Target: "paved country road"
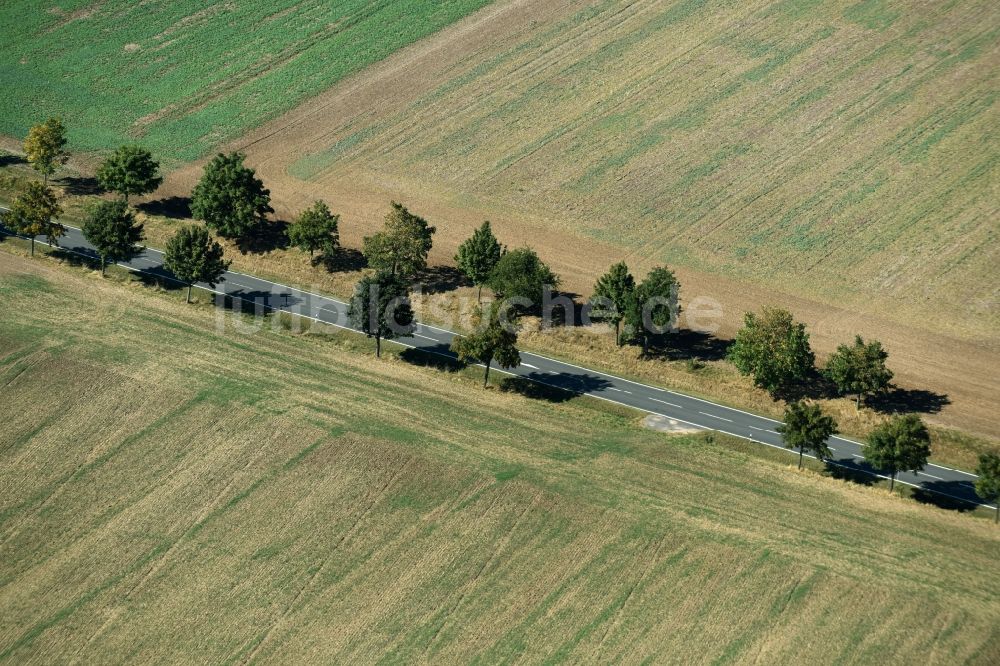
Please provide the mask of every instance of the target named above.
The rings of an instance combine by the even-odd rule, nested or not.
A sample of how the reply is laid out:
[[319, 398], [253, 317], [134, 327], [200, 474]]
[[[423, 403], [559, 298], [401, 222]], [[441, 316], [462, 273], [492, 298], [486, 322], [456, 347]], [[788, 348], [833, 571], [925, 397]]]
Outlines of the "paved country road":
[[[647, 384], [636, 382], [528, 352], [521, 352], [522, 364], [508, 373], [539, 383], [661, 415], [693, 427], [721, 432], [797, 454], [785, 448], [775, 428], [780, 422], [775, 420]], [[263, 310], [284, 311], [350, 330], [346, 303], [238, 272], [228, 272], [214, 289], [204, 284], [196, 285], [210, 291], [252, 303]], [[897, 481], [943, 497], [995, 508], [982, 502], [974, 492], [975, 475], [931, 463], [920, 473], [899, 473]], [[419, 323], [412, 335], [394, 341], [407, 347], [454, 358], [449, 348], [456, 333]], [[888, 478], [865, 463], [859, 442], [834, 436], [828, 442], [833, 455], [832, 464], [859, 473]], [[132, 270], [171, 280], [176, 279], [163, 268], [163, 252], [147, 248], [139, 257], [119, 265]], [[64, 250], [89, 257], [97, 256], [78, 228], [67, 227], [67, 234], [59, 240], [59, 247]], [[1, 225], [0, 232], [10, 234]]]

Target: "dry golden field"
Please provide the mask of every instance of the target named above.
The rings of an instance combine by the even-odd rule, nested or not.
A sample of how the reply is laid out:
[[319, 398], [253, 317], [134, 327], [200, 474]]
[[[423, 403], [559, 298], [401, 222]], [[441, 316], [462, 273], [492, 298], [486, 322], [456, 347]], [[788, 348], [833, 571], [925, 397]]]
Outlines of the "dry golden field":
[[367, 340], [348, 334], [294, 334], [201, 306], [185, 306], [180, 295], [22, 255], [9, 242], [0, 255], [0, 397], [6, 413], [0, 439], [0, 658], [10, 663], [119, 661], [328, 663], [332, 661], [541, 662], [879, 661], [994, 664], [1000, 655], [1000, 580], [994, 574], [1000, 534], [991, 521], [938, 509], [791, 467], [720, 436], [671, 437], [639, 428], [637, 415], [584, 400], [548, 401], [477, 388], [478, 376], [436, 369], [398, 353], [375, 363]]

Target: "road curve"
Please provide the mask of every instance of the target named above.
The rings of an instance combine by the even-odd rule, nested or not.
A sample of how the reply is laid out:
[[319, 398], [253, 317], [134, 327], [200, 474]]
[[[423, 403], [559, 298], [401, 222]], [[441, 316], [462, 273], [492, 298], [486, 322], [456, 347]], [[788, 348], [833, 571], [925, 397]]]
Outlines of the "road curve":
[[[779, 421], [651, 385], [633, 381], [529, 352], [521, 352], [521, 366], [505, 372], [538, 383], [593, 397], [662, 416], [699, 429], [714, 430], [796, 454], [785, 448], [775, 428]], [[197, 284], [201, 288], [249, 303], [262, 311], [283, 311], [352, 331], [347, 316], [347, 305], [342, 301], [230, 270], [214, 288], [206, 284]], [[897, 475], [897, 482], [940, 496], [993, 509], [993, 505], [983, 503], [974, 492], [976, 475], [930, 463], [921, 473], [904, 472]], [[443, 356], [455, 358], [449, 347], [456, 334], [425, 324], [418, 324], [412, 335], [393, 341], [404, 346]], [[867, 475], [889, 478], [865, 463], [860, 443], [841, 437], [832, 437], [828, 442], [833, 455], [829, 463], [838, 467]], [[177, 281], [163, 266], [162, 251], [148, 248], [132, 261], [119, 263], [123, 268], [173, 281]], [[78, 228], [67, 226], [67, 233], [58, 242], [59, 249], [92, 258], [98, 256]], [[11, 234], [0, 225], [0, 233]]]

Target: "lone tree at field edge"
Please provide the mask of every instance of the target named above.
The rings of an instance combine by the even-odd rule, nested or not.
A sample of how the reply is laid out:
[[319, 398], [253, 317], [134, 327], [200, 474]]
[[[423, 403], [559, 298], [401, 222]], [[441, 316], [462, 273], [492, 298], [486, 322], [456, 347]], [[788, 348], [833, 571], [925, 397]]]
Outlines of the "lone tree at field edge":
[[793, 320], [791, 313], [786, 310], [768, 307], [764, 307], [761, 314], [745, 313], [743, 328], [738, 331], [735, 340], [728, 353], [728, 357], [742, 375], [751, 375], [757, 385], [773, 395], [797, 381], [805, 380], [814, 367], [814, 355], [809, 344], [809, 337], [804, 325]]
[[641, 283], [637, 285], [625, 311], [625, 335], [632, 340], [638, 339], [642, 346], [643, 356], [648, 355], [650, 338], [654, 335], [662, 335], [676, 328], [680, 310], [678, 299], [680, 285], [672, 271], [664, 267], [658, 267], [653, 269]]
[[979, 477], [975, 484], [975, 491], [984, 501], [992, 502], [996, 505], [995, 522], [1000, 523], [1000, 455], [990, 452], [980, 454], [978, 467], [976, 472]]
[[[612, 323], [615, 329], [615, 337], [616, 345], [621, 346], [622, 340], [620, 326], [627, 310], [634, 299], [636, 286], [634, 278], [629, 271], [625, 262], [620, 262], [611, 266], [607, 273], [598, 278], [593, 290], [594, 293], [590, 303], [599, 308], [596, 318]], [[610, 309], [603, 307], [610, 305]]]
[[139, 196], [153, 192], [159, 187], [163, 180], [159, 173], [159, 165], [148, 150], [136, 145], [126, 145], [119, 148], [101, 164], [96, 173], [97, 180], [104, 189], [120, 194], [126, 202], [132, 194]]
[[266, 222], [266, 214], [273, 212], [270, 202], [270, 193], [252, 169], [244, 165], [245, 155], [237, 152], [226, 154], [219, 153], [205, 168], [201, 179], [192, 192], [191, 210], [194, 217], [203, 221], [220, 236], [229, 239], [244, 239]]
[[481, 303], [482, 288], [487, 282], [493, 269], [500, 259], [502, 251], [500, 244], [492, 232], [490, 221], [485, 221], [473, 234], [473, 235], [459, 246], [455, 259], [457, 265], [463, 274], [478, 287], [477, 302]]
[[893, 489], [896, 476], [899, 471], [919, 471], [925, 466], [930, 455], [930, 438], [927, 428], [916, 414], [900, 416], [878, 426], [871, 432], [863, 449], [863, 454], [868, 463], [875, 468], [890, 472], [890, 493]]
[[364, 277], [356, 285], [348, 310], [348, 317], [353, 326], [376, 341], [376, 356], [380, 359], [382, 339], [389, 340], [412, 333], [414, 317], [409, 298], [409, 289], [402, 277], [384, 271], [380, 271], [373, 275]]
[[875, 394], [887, 389], [894, 374], [885, 365], [888, 355], [883, 349], [880, 342], [873, 341], [866, 344], [859, 334], [851, 346], [841, 344], [828, 361], [824, 373], [835, 385], [842, 394], [856, 394], [856, 407], [859, 408], [867, 395]]
[[141, 253], [144, 248], [139, 244], [144, 238], [143, 224], [137, 223], [135, 215], [128, 207], [123, 199], [108, 201], [101, 201], [90, 210], [82, 228], [83, 235], [96, 249], [100, 257], [102, 277], [106, 274], [106, 264], [130, 259]]
[[556, 288], [560, 281], [547, 265], [543, 263], [532, 249], [525, 247], [509, 251], [503, 254], [492, 271], [487, 284], [497, 296], [503, 299], [513, 299], [523, 301], [515, 305], [522, 309], [528, 309], [541, 304], [545, 286]]
[[311, 207], [302, 212], [299, 216], [288, 228], [288, 235], [291, 243], [303, 251], [307, 251], [313, 258], [315, 251], [321, 251], [327, 256], [331, 256], [339, 247], [339, 215], [332, 214], [326, 203], [322, 201], [315, 201]]
[[391, 201], [391, 210], [386, 216], [383, 230], [373, 235], [364, 238], [362, 251], [369, 265], [378, 271], [407, 278], [426, 268], [427, 256], [432, 246], [432, 237], [436, 229], [428, 224], [425, 219], [412, 213], [404, 205]]
[[228, 269], [230, 262], [223, 259], [224, 252], [222, 246], [212, 238], [206, 229], [198, 225], [188, 225], [183, 227], [167, 242], [165, 250], [164, 267], [178, 279], [187, 284], [187, 293], [186, 302], [190, 304], [193, 283], [204, 282], [213, 287]]
[[42, 123], [31, 127], [25, 141], [24, 148], [28, 162], [43, 175], [43, 184], [47, 186], [47, 180], [59, 167], [67, 162], [69, 154], [65, 149], [67, 142], [66, 131], [59, 117], [53, 117]]
[[451, 348], [462, 361], [477, 360], [485, 365], [483, 388], [487, 387], [491, 366], [494, 361], [500, 368], [507, 369], [520, 365], [520, 356], [516, 347], [517, 341], [516, 325], [510, 321], [504, 321], [502, 306], [500, 302], [493, 302], [484, 309], [480, 308], [476, 315], [476, 332], [468, 336], [456, 338], [453, 342]]
[[782, 437], [783, 442], [787, 448], [799, 450], [799, 457], [798, 468], [802, 468], [804, 451], [808, 451], [815, 454], [818, 459], [823, 460], [830, 457], [831, 453], [826, 441], [837, 432], [837, 424], [831, 416], [823, 414], [819, 405], [800, 402], [793, 402], [786, 408], [783, 424], [777, 426], [776, 430]]
[[22, 193], [15, 197], [8, 212], [4, 214], [5, 223], [18, 235], [30, 237], [30, 254], [34, 256], [35, 236], [44, 235], [49, 244], [56, 244], [58, 238], [65, 234], [65, 227], [54, 220], [63, 212], [51, 188], [36, 181], [27, 183]]

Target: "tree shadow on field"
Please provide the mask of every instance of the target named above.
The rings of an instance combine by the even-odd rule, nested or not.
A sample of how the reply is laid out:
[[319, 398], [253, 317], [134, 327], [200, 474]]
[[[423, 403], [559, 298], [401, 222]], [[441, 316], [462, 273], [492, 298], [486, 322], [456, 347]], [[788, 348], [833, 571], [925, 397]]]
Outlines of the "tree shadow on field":
[[552, 327], [577, 327], [585, 325], [584, 316], [589, 305], [585, 302], [580, 302], [581, 295], [574, 292], [557, 291], [551, 295], [551, 303], [548, 309], [548, 321]]
[[367, 261], [362, 253], [358, 249], [340, 247], [334, 253], [322, 253], [313, 257], [311, 261], [313, 266], [322, 265], [329, 272], [350, 272], [362, 270], [367, 267]]
[[84, 196], [89, 195], [99, 195], [105, 191], [94, 177], [80, 177], [66, 176], [54, 181], [64, 189], [67, 194], [72, 195]]
[[23, 156], [11, 154], [0, 154], [0, 167], [4, 167], [18, 165], [27, 163], [27, 160]]
[[669, 333], [653, 336], [650, 342], [648, 357], [657, 357], [672, 361], [685, 360], [693, 360], [705, 362], [723, 360], [733, 342], [729, 339], [718, 338], [708, 333], [686, 329], [681, 329], [674, 333]]
[[430, 266], [416, 275], [415, 281], [422, 284], [424, 293], [429, 294], [434, 294], [448, 292], [464, 286], [472, 286], [472, 284], [460, 270], [451, 266]]
[[831, 381], [817, 369], [813, 368], [806, 378], [776, 391], [772, 397], [776, 399], [791, 402], [807, 399], [831, 399], [840, 396], [835, 384]]
[[888, 392], [870, 397], [865, 401], [865, 405], [880, 413], [937, 413], [951, 402], [947, 395], [920, 389], [904, 389], [894, 386]]
[[504, 392], [515, 393], [534, 400], [542, 400], [553, 403], [562, 403], [577, 397], [583, 394], [610, 386], [610, 382], [602, 378], [593, 375], [559, 374], [550, 374], [534, 372], [527, 375], [506, 377], [500, 382], [499, 389]]
[[172, 196], [156, 200], [149, 201], [138, 205], [137, 209], [147, 214], [166, 217], [174, 219], [188, 219], [192, 217], [191, 205], [191, 201], [190, 197], [184, 197]]
[[283, 221], [270, 221], [260, 225], [244, 238], [238, 240], [236, 244], [240, 252], [244, 254], [264, 254], [279, 249], [287, 249], [290, 244], [287, 232], [288, 224]]

